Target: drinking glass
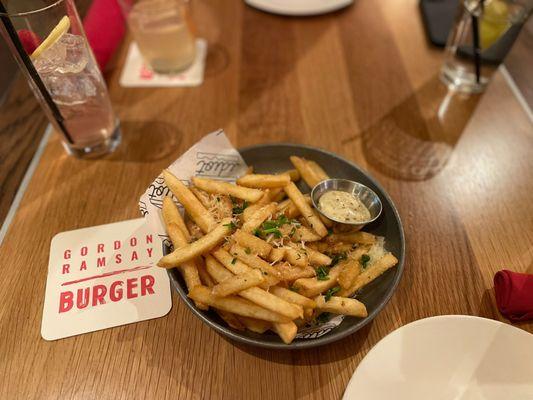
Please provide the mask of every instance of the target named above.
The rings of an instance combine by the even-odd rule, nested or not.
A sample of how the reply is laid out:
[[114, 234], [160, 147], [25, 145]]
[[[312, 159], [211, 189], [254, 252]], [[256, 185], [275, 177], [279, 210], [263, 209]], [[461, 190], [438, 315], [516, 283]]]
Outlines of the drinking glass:
[[441, 70], [441, 79], [450, 87], [462, 92], [473, 93], [478, 93], [484, 90], [494, 72], [510, 50], [524, 23], [531, 12], [533, 1], [529, 0], [463, 0], [455, 23], [449, 35], [446, 47], [446, 58]]
[[118, 120], [113, 113], [105, 82], [89, 46], [73, 0], [16, 0], [12, 1], [0, 0], [0, 30], [14, 56], [51, 123], [62, 136], [64, 146], [68, 153], [82, 158], [95, 157], [113, 151], [120, 142], [121, 134]]
[[186, 0], [120, 0], [119, 2], [134, 38], [145, 61], [150, 68], [156, 72], [164, 74], [180, 72], [186, 69], [193, 63], [196, 53], [195, 41], [190, 13], [190, 2]]

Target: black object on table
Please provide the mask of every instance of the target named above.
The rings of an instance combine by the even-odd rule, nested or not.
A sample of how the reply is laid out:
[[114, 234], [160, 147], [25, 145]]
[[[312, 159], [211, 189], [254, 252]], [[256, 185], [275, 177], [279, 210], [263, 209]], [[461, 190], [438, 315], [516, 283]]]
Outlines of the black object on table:
[[458, 0], [421, 0], [419, 4], [424, 24], [428, 38], [435, 45], [441, 47], [445, 46], [449, 33], [453, 25], [455, 17], [459, 7], [460, 1]]

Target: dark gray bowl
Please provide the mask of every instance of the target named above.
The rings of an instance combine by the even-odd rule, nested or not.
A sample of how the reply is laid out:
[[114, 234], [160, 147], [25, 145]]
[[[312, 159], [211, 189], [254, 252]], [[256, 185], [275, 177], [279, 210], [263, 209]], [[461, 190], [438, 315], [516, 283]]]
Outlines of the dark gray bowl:
[[[205, 312], [196, 308], [191, 300], [187, 296], [186, 286], [177, 269], [168, 270], [173, 285], [185, 303], [195, 315], [212, 328], [224, 335], [239, 342], [261, 347], [279, 349], [298, 349], [315, 347], [339, 340], [355, 332], [371, 321], [388, 302], [397, 286], [403, 271], [405, 246], [403, 228], [397, 211], [391, 199], [381, 186], [371, 177], [354, 164], [330, 152], [302, 145], [290, 144], [267, 144], [243, 148], [239, 150], [246, 163], [254, 166], [254, 170], [259, 173], [274, 173], [293, 168], [288, 156], [294, 155], [304, 157], [318, 162], [331, 177], [349, 179], [362, 183], [372, 189], [380, 197], [383, 204], [382, 216], [375, 221], [365, 227], [365, 231], [385, 237], [386, 248], [398, 258], [399, 262], [397, 266], [391, 269], [361, 290], [357, 298], [366, 305], [368, 312], [368, 317], [364, 318], [346, 317], [341, 324], [330, 332], [318, 338], [312, 339], [296, 339], [289, 345], [284, 344], [277, 335], [269, 331], [262, 334], [257, 334], [247, 331], [237, 331], [230, 328], [212, 311]], [[311, 190], [301, 181], [299, 186], [305, 194]]]

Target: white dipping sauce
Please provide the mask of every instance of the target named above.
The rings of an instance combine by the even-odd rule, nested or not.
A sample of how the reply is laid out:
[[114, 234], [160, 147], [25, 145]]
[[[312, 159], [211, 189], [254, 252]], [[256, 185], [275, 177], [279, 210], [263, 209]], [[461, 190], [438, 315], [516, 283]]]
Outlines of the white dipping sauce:
[[351, 223], [363, 222], [369, 220], [371, 216], [369, 211], [359, 198], [351, 193], [341, 191], [333, 190], [325, 193], [320, 197], [318, 204], [320, 209], [329, 216], [339, 221], [343, 221]]

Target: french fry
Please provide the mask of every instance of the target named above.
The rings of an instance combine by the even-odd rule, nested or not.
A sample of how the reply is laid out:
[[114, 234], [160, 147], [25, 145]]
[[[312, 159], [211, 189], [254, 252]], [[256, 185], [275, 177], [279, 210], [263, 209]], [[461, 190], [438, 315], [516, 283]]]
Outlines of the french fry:
[[284, 249], [285, 250], [284, 259], [294, 266], [298, 267], [303, 268], [307, 266], [309, 262], [307, 254], [303, 250], [299, 249], [294, 245], [292, 246], [285, 246]]
[[286, 196], [285, 192], [284, 192], [283, 188], [275, 188], [277, 189], [272, 189], [270, 193], [270, 198], [272, 202], [279, 202], [283, 200]]
[[280, 193], [283, 197], [285, 194], [282, 187], [280, 188], [272, 188], [266, 189], [265, 188], [263, 197], [257, 202], [253, 204], [256, 205], [264, 205], [268, 204], [272, 202], [277, 202], [277, 200], [280, 196]]
[[332, 229], [333, 233], [350, 233], [358, 231], [362, 229], [362, 227], [353, 226], [351, 225], [339, 224], [335, 224]]
[[281, 281], [287, 281], [291, 282], [301, 278], [310, 278], [315, 276], [315, 271], [312, 267], [308, 266], [304, 267], [304, 268], [292, 266], [292, 265], [286, 262], [283, 262], [275, 264], [276, 269], [281, 273]]
[[310, 264], [316, 266], [327, 266], [331, 264], [332, 260], [331, 258], [326, 255], [311, 248], [307, 247], [306, 249], [308, 258]]
[[354, 250], [355, 245], [347, 243], [336, 243], [334, 244], [322, 241], [324, 242], [315, 242], [311, 244], [316, 251], [323, 252], [327, 252], [331, 254], [342, 253], [348, 252]]
[[264, 281], [264, 278], [262, 272], [258, 270], [252, 270], [242, 274], [236, 275], [229, 277], [213, 287], [211, 292], [216, 296], [224, 297], [258, 285]]
[[[226, 250], [222, 248], [218, 248], [211, 253], [224, 267], [230, 271], [235, 274], [239, 274], [244, 273], [253, 269], [232, 255]], [[261, 288], [266, 289], [279, 283], [279, 279], [273, 276], [269, 275], [264, 275], [265, 281], [259, 285]]]
[[254, 170], [254, 167], [252, 166], [248, 166], [244, 174], [242, 175], [245, 176], [251, 174], [253, 174]]
[[[240, 274], [245, 273], [253, 269], [232, 255], [226, 250], [222, 248], [217, 248], [211, 252], [212, 256], [228, 270], [235, 274]], [[209, 257], [207, 255], [206, 262]]]
[[282, 187], [288, 184], [291, 180], [288, 174], [273, 175], [269, 174], [251, 174], [240, 178], [236, 182], [237, 184], [245, 187], [265, 189], [268, 188], [275, 188]]
[[[197, 267], [193, 259], [176, 265], [180, 271], [183, 277], [189, 292], [196, 286], [201, 285], [201, 281], [199, 275]], [[184, 235], [178, 225], [171, 221], [166, 227], [169, 237], [175, 248], [182, 246], [187, 245], [187, 241]], [[194, 302], [199, 309], [207, 310], [208, 306], [206, 304], [199, 302]]]
[[202, 283], [205, 286], [212, 288], [216, 283], [212, 277], [208, 272], [206, 269], [205, 263], [203, 259], [203, 258], [200, 257], [195, 260], [195, 264], [197, 267], [199, 276]]
[[241, 230], [237, 230], [232, 236], [238, 244], [245, 248], [251, 249], [252, 253], [258, 255], [263, 258], [267, 258], [270, 253], [273, 249], [271, 245], [265, 241], [247, 232]]
[[204, 207], [205, 207], [208, 211], [211, 206], [211, 201], [210, 194], [196, 187], [192, 186], [193, 187], [189, 187], [189, 189], [196, 197]]
[[366, 232], [360, 231], [356, 231], [358, 232], [332, 234], [327, 237], [326, 240], [329, 243], [340, 243], [363, 244], [374, 244], [377, 240], [376, 236]]
[[[303, 309], [302, 307], [282, 299], [258, 287], [253, 287], [240, 292], [239, 295], [254, 303], [259, 305], [266, 309], [288, 318], [291, 320], [303, 315]], [[266, 318], [258, 318], [262, 320]]]
[[[314, 309], [310, 308], [305, 308], [304, 311], [304, 320], [308, 321], [313, 319], [314, 313]], [[313, 301], [314, 303], [314, 300]], [[316, 302], [315, 303], [316, 305]]]
[[366, 308], [364, 304], [355, 299], [343, 297], [333, 296], [327, 301], [326, 301], [324, 296], [320, 295], [314, 299], [317, 305], [317, 307], [320, 311], [346, 315], [357, 317], [367, 317], [368, 315]]
[[321, 240], [320, 236], [309, 228], [305, 226], [284, 225], [279, 228], [280, 232], [285, 236], [289, 236], [290, 240], [297, 243], [304, 242], [313, 242]]
[[[208, 272], [217, 283], [220, 283], [237, 275], [233, 274], [231, 271], [226, 268], [211, 255], [207, 255], [205, 258], [206, 264], [206, 269]], [[248, 272], [254, 270], [248, 267], [247, 267], [241, 272], [238, 274], [244, 274]]]
[[253, 332], [261, 334], [265, 332], [271, 328], [272, 327], [272, 323], [270, 322], [256, 319], [247, 317], [242, 317], [242, 316], [238, 318], [244, 326], [249, 330]]
[[232, 224], [231, 219], [225, 219], [214, 229], [198, 240], [187, 245], [177, 248], [171, 253], [161, 258], [158, 263], [158, 267], [168, 268], [172, 268], [182, 264], [187, 261], [191, 260], [209, 251], [225, 240], [225, 237], [231, 233], [232, 229]]
[[192, 192], [177, 178], [167, 170], [163, 170], [163, 176], [166, 184], [182, 205], [195, 223], [201, 228], [204, 233], [208, 232], [216, 226], [216, 223], [213, 217], [205, 208]]
[[300, 215], [300, 211], [298, 209], [294, 204], [290, 198], [286, 199], [276, 205], [276, 212], [279, 214], [283, 214], [288, 218], [292, 219], [295, 218]]
[[204, 236], [204, 234], [200, 227], [186, 214], [185, 215], [185, 223], [191, 237], [191, 241], [195, 241]]
[[[215, 312], [232, 328], [241, 331], [245, 330], [245, 326], [240, 320], [237, 316], [229, 312], [218, 309], [215, 309]], [[243, 318], [245, 317], [240, 317]]]
[[269, 192], [269, 198], [272, 200], [270, 201], [275, 201], [277, 200], [273, 200], [278, 197], [279, 194], [283, 193], [283, 195], [285, 195], [283, 189], [283, 187], [279, 187], [277, 188], [271, 188]]
[[291, 156], [290, 159], [291, 162], [300, 174], [301, 178], [305, 181], [309, 188], [313, 188], [317, 184], [320, 182], [320, 177], [316, 176], [315, 172], [304, 158], [302, 158], [295, 156]]
[[329, 228], [333, 227], [334, 223], [334, 222], [327, 218], [323, 215], [318, 212], [315, 208], [312, 208], [313, 212], [314, 213], [316, 217], [318, 217], [327, 228]]
[[351, 297], [355, 292], [363, 287], [378, 277], [386, 271], [394, 266], [398, 263], [398, 259], [393, 255], [391, 253], [387, 253], [382, 257], [366, 268], [362, 273], [358, 275], [353, 284], [349, 289], [342, 289], [339, 293], [340, 296]]
[[306, 309], [313, 309], [317, 306], [315, 301], [299, 294], [296, 292], [279, 286], [275, 286], [269, 289], [271, 293], [285, 300], [295, 304], [301, 305], [304, 309], [304, 316]]
[[254, 205], [261, 206], [269, 204], [271, 202], [271, 198], [270, 195], [271, 189], [267, 189], [269, 188], [265, 189], [264, 188], [263, 195]]
[[360, 259], [362, 255], [366, 253], [366, 249], [360, 248], [350, 254], [348, 259], [341, 262], [339, 265], [342, 265], [342, 269], [340, 275], [339, 273], [338, 282], [342, 289], [349, 289], [352, 285], [357, 277], [361, 272], [361, 266]]
[[293, 182], [290, 182], [284, 189], [288, 196], [294, 203], [304, 217], [308, 222], [313, 230], [322, 237], [326, 236], [328, 232], [326, 228], [322, 222], [314, 213], [302, 194]]
[[188, 295], [188, 296], [194, 300], [200, 302], [205, 303], [212, 307], [238, 315], [275, 322], [288, 322], [289, 318], [283, 316], [259, 306], [245, 299], [235, 296], [219, 297], [215, 296], [211, 293], [210, 289], [204, 286], [195, 286]]
[[274, 332], [278, 334], [285, 344], [290, 344], [294, 339], [297, 333], [298, 328], [294, 322], [290, 321], [285, 323], [274, 323], [272, 328]]
[[264, 206], [262, 205], [264, 204], [259, 204], [262, 200], [261, 198], [258, 203], [248, 206], [243, 212], [243, 220], [245, 223], [254, 217], [255, 213]]
[[292, 169], [284, 172], [282, 173], [289, 175], [291, 181], [296, 181], [300, 180], [301, 177], [300, 174], [297, 169]]
[[217, 194], [210, 194], [193, 186], [190, 189], [193, 193], [200, 201], [205, 208], [214, 216], [215, 220], [220, 220], [225, 218], [232, 217], [233, 213], [233, 204], [229, 196], [225, 195]]
[[232, 196], [253, 203], [257, 201], [262, 197], [263, 193], [261, 190], [247, 188], [229, 183], [205, 178], [192, 177], [192, 181], [195, 186], [209, 193], [218, 194], [223, 194]]
[[[297, 318], [298, 316], [302, 315], [303, 311], [299, 306], [290, 303], [258, 287], [252, 287], [239, 292], [239, 296], [244, 298], [267, 309], [291, 319]], [[209, 272], [217, 282], [222, 282], [233, 275], [225, 268], [212, 256], [208, 255], [206, 258], [206, 267]]]
[[316, 177], [321, 181], [331, 178], [328, 175], [318, 163], [312, 160], [306, 160], [309, 166], [313, 172]]
[[[292, 200], [289, 198], [278, 204], [277, 209], [277, 213], [282, 213], [289, 218], [295, 218], [302, 214], [301, 213]], [[309, 205], [313, 204], [309, 195], [304, 195], [306, 201]], [[320, 215], [316, 210], [312, 208], [313, 212], [318, 215]]]
[[172, 223], [176, 224], [182, 233], [185, 237], [186, 241], [189, 242], [191, 238], [190, 239], [190, 234], [184, 221], [180, 213], [178, 208], [171, 198], [168, 196], [163, 199], [162, 212], [163, 221], [164, 221], [166, 225]]
[[328, 278], [324, 280], [319, 280], [316, 278], [302, 278], [298, 279], [293, 283], [293, 287], [297, 289], [299, 294], [308, 297], [313, 297], [318, 295], [337, 285], [337, 279], [340, 273], [342, 267], [337, 264], [329, 270]]
[[256, 255], [250, 252], [252, 251], [237, 244], [235, 244], [230, 248], [230, 253], [239, 260], [251, 267], [257, 269], [261, 270], [266, 276], [270, 275], [276, 278], [281, 278], [281, 273], [274, 267]]
[[255, 211], [253, 215], [243, 224], [241, 229], [245, 232], [251, 233], [256, 229], [267, 219], [275, 212], [276, 206], [275, 202], [270, 204], [263, 206]]
[[281, 261], [284, 257], [285, 253], [285, 249], [282, 247], [278, 247], [280, 248], [273, 248], [269, 255], [268, 256], [269, 261], [274, 263], [277, 262]]

